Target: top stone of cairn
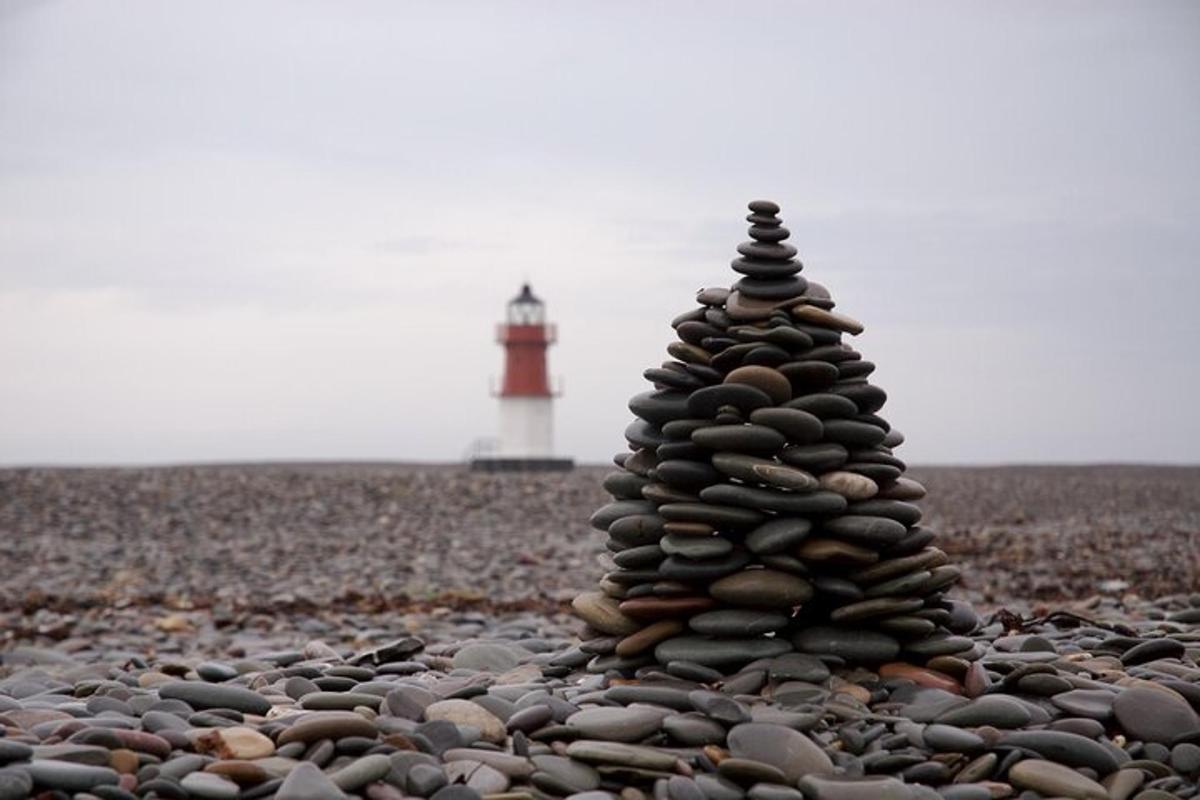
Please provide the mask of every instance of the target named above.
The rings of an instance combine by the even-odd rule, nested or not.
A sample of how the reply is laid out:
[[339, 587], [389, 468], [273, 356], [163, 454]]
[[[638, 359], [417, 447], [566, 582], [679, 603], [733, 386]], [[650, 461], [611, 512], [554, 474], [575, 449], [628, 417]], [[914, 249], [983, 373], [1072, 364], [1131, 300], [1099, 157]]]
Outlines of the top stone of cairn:
[[607, 533], [610, 568], [595, 590], [576, 597], [573, 609], [587, 624], [584, 648], [596, 654], [588, 669], [629, 671], [657, 662], [680, 674], [713, 669], [727, 674], [758, 658], [778, 658], [796, 650], [835, 666], [847, 663], [873, 664], [902, 658], [913, 664], [971, 649], [967, 633], [977, 620], [968, 606], [942, 597], [960, 573], [934, 545], [934, 532], [920, 525], [922, 485], [903, 476], [906, 466], [894, 453], [904, 437], [879, 415], [887, 394], [868, 380], [875, 367], [842, 339], [863, 332], [862, 324], [838, 312], [826, 288], [805, 279], [774, 202], [758, 200], [749, 203], [750, 240], [739, 245], [732, 267], [741, 277], [728, 288], [705, 288], [697, 294], [697, 306], [672, 320], [677, 339], [666, 346], [670, 359], [643, 372], [654, 388], [631, 399], [629, 406], [636, 418], [624, 431], [630, 451], [619, 454], [603, 486], [615, 498], [592, 515], [591, 525]]

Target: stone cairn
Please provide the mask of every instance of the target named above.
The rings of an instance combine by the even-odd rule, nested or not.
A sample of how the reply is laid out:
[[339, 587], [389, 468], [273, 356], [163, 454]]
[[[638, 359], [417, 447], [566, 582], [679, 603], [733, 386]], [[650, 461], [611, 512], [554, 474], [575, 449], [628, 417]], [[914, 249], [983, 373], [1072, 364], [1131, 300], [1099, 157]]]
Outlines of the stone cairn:
[[655, 389], [632, 398], [628, 406], [637, 418], [624, 432], [631, 451], [619, 454], [603, 486], [615, 499], [591, 516], [592, 526], [607, 532], [612, 567], [594, 591], [577, 596], [572, 607], [588, 625], [585, 647], [597, 654], [588, 669], [629, 671], [657, 662], [679, 676], [735, 671], [749, 661], [799, 652], [831, 664], [877, 664], [902, 658], [911, 664], [972, 649], [966, 636], [978, 621], [970, 607], [942, 596], [961, 574], [934, 545], [935, 533], [919, 524], [924, 487], [903, 475], [906, 466], [893, 452], [905, 438], [879, 415], [887, 394], [868, 380], [875, 367], [843, 340], [864, 330], [860, 323], [838, 312], [827, 289], [804, 278], [775, 202], [755, 201], [749, 204], [750, 240], [738, 246], [732, 268], [742, 276], [729, 288], [706, 288], [697, 293], [698, 306], [672, 320], [678, 339], [666, 347], [672, 359], [643, 373]]

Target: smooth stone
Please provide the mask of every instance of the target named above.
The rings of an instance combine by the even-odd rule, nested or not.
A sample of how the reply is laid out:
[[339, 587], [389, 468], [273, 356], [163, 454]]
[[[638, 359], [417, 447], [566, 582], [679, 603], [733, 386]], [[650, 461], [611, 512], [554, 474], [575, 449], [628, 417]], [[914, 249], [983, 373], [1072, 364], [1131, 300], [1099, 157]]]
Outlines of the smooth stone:
[[709, 593], [718, 601], [737, 606], [748, 606], [762, 608], [790, 608], [808, 601], [813, 595], [812, 585], [808, 581], [794, 575], [769, 569], [757, 570], [746, 570], [721, 578], [709, 586]]
[[787, 403], [786, 407], [804, 411], [822, 420], [850, 418], [858, 414], [858, 408], [853, 401], [840, 395], [829, 392], [819, 392], [797, 397]]
[[1116, 693], [1107, 690], [1093, 689], [1076, 689], [1061, 693], [1050, 698], [1052, 704], [1072, 715], [1104, 721], [1112, 718]]
[[892, 597], [877, 597], [859, 601], [834, 609], [830, 614], [830, 620], [835, 623], [846, 623], [895, 614], [904, 614], [924, 607], [924, 600], [920, 598]]
[[[735, 282], [731, 288], [736, 292], [747, 298], [787, 305], [801, 297], [807, 288], [808, 282], [803, 276], [773, 277], [763, 278], [748, 275]], [[762, 243], [755, 242], [758, 248], [763, 247]]]
[[[779, 366], [778, 370], [792, 382], [794, 395], [805, 396], [811, 392], [829, 387], [838, 379], [838, 370], [836, 366], [825, 361], [813, 360], [802, 361], [792, 361]], [[858, 412], [856, 406], [851, 414]]]
[[210, 753], [222, 759], [252, 760], [272, 756], [275, 752], [275, 745], [271, 739], [253, 728], [242, 726], [233, 726], [214, 729], [196, 738], [193, 743], [197, 752]]
[[861, 334], [865, 329], [861, 323], [846, 315], [830, 311], [811, 305], [798, 305], [792, 308], [791, 313], [794, 318], [814, 325], [836, 329], [854, 335]]
[[307, 710], [340, 710], [351, 711], [360, 706], [365, 706], [377, 711], [384, 699], [377, 695], [360, 692], [346, 691], [320, 691], [305, 695], [300, 702], [300, 707]]
[[751, 717], [748, 708], [739, 702], [722, 693], [708, 690], [696, 690], [689, 693], [689, 698], [696, 710], [711, 719], [727, 725], [732, 725], [750, 721]]
[[351, 736], [376, 737], [378, 732], [374, 725], [362, 716], [354, 712], [338, 711], [317, 711], [306, 713], [279, 734], [276, 740], [277, 745], [282, 746], [294, 741], [303, 742], [314, 742], [323, 739], [335, 740]]
[[572, 601], [572, 608], [579, 617], [596, 630], [613, 635], [626, 636], [637, 632], [643, 626], [635, 620], [627, 616], [620, 610], [618, 601], [599, 591], [579, 593]]
[[761, 425], [747, 424], [745, 425], [719, 425], [698, 429], [692, 433], [691, 438], [694, 443], [716, 451], [742, 453], [754, 455], [770, 455], [781, 449], [786, 443], [785, 436], [774, 429]]
[[664, 423], [688, 417], [688, 393], [676, 390], [654, 390], [636, 395], [628, 403], [629, 410], [636, 416], [660, 428]]
[[531, 758], [535, 769], [552, 777], [558, 784], [569, 789], [573, 792], [584, 792], [594, 790], [600, 786], [601, 780], [600, 776], [594, 768], [578, 762], [570, 758], [554, 755], [538, 755]]
[[671, 555], [679, 555], [693, 559], [700, 559], [720, 557], [729, 553], [733, 550], [732, 542], [720, 536], [703, 536], [668, 534], [659, 542], [662, 552]]
[[672, 617], [687, 616], [705, 611], [713, 607], [715, 603], [711, 597], [700, 595], [685, 596], [645, 597], [631, 598], [620, 603], [621, 610], [634, 619], [650, 621]]
[[769, 783], [782, 784], [788, 779], [779, 768], [754, 759], [730, 756], [721, 760], [718, 766], [718, 776], [733, 783], [748, 787], [762, 783]]
[[676, 755], [661, 752], [652, 748], [607, 741], [587, 740], [577, 740], [567, 745], [566, 752], [568, 757], [585, 763], [622, 765], [640, 769], [663, 771], [673, 770], [676, 762]]
[[748, 483], [756, 483], [759, 479], [755, 471], [755, 467], [779, 464], [773, 458], [765, 458], [737, 453], [720, 452], [711, 454], [711, 462], [714, 468], [724, 475]]
[[1066, 766], [1041, 759], [1026, 759], [1015, 764], [1008, 771], [1009, 782], [1019, 787], [1033, 790], [1049, 796], [1076, 798], [1080, 800], [1108, 800], [1109, 795], [1106, 789], [1099, 783]]
[[765, 510], [788, 514], [834, 514], [844, 510], [847, 505], [845, 498], [831, 492], [819, 491], [796, 493], [729, 484], [718, 484], [702, 490], [700, 494], [701, 500], [710, 503]]
[[922, 737], [925, 745], [937, 752], [956, 752], [971, 753], [984, 749], [985, 743], [982, 737], [977, 734], [958, 727], [940, 724], [931, 724], [926, 726], [922, 732]]
[[824, 682], [830, 675], [829, 667], [819, 659], [811, 655], [800, 653], [789, 653], [773, 659], [767, 664], [769, 677], [775, 681], [799, 681], [817, 684]]
[[657, 574], [662, 578], [687, 582], [704, 581], [713, 581], [740, 570], [750, 562], [750, 555], [739, 547], [724, 555], [709, 559], [695, 560], [676, 555], [670, 556], [659, 566]]
[[974, 727], [984, 725], [1005, 729], [1019, 728], [1029, 724], [1032, 719], [1031, 711], [1018, 700], [1001, 695], [985, 695], [970, 701], [966, 704], [949, 710], [939, 715], [936, 719], [938, 723], [960, 727]]
[[727, 526], [736, 527], [748, 527], [757, 525], [765, 520], [765, 514], [751, 508], [704, 502], [706, 503], [671, 503], [660, 506], [658, 510], [663, 517], [670, 521], [697, 522], [706, 523], [722, 529]]
[[276, 800], [345, 800], [346, 795], [321, 769], [311, 762], [300, 762], [289, 771], [275, 795]]
[[740, 383], [722, 383], [693, 391], [688, 398], [687, 407], [690, 417], [708, 420], [714, 419], [721, 407], [730, 406], [736, 408], [744, 415], [748, 415], [757, 409], [772, 406], [772, 401], [769, 395], [751, 385]]
[[5, 738], [0, 738], [0, 765], [15, 761], [22, 761], [32, 759], [34, 751], [33, 748], [27, 744], [15, 741], [11, 741]]
[[864, 516], [852, 514], [842, 516], [827, 520], [821, 524], [824, 531], [837, 537], [847, 539], [855, 543], [878, 547], [885, 547], [896, 543], [903, 539], [907, 533], [907, 528], [897, 521], [884, 517]]
[[116, 771], [107, 767], [52, 760], [36, 759], [20, 765], [20, 769], [27, 773], [37, 786], [69, 792], [85, 792], [99, 786], [119, 784], [119, 776]]
[[655, 477], [671, 486], [690, 491], [698, 491], [723, 480], [722, 474], [709, 462], [678, 459], [669, 459], [660, 462], [654, 469]]
[[332, 774], [330, 778], [336, 786], [344, 791], [354, 791], [371, 782], [381, 780], [391, 771], [392, 765], [388, 756], [380, 754], [373, 754], [364, 756], [356, 759]]
[[823, 750], [805, 734], [783, 726], [766, 723], [752, 722], [734, 726], [730, 731], [727, 738], [729, 750], [733, 756], [761, 762], [779, 769], [784, 775], [788, 783], [794, 785], [803, 775], [831, 775], [834, 770], [833, 764]]
[[764, 554], [781, 553], [794, 547], [804, 540], [812, 530], [812, 523], [809, 519], [794, 517], [784, 517], [771, 520], [759, 526], [747, 535], [745, 539], [746, 547], [755, 554]]
[[885, 776], [871, 776], [857, 777], [808, 775], [800, 779], [798, 786], [808, 799], [815, 800], [914, 800], [913, 790], [899, 779]]
[[704, 666], [716, 668], [737, 666], [756, 659], [775, 657], [791, 650], [791, 646], [786, 640], [770, 638], [733, 638], [713, 639], [697, 636], [682, 636], [666, 640], [655, 647], [655, 659], [663, 664], [675, 661], [688, 661]]
[[[656, 509], [654, 504], [645, 500], [618, 500], [607, 504], [598, 509], [591, 515], [589, 522], [592, 527], [601, 530], [606, 530], [620, 519], [627, 517], [653, 515]], [[642, 487], [646, 484], [645, 479], [639, 478], [642, 482]]]
[[643, 420], [637, 419], [630, 423], [625, 429], [624, 436], [629, 443], [637, 447], [655, 448], [666, 442], [659, 428]]
[[871, 479], [853, 472], [839, 471], [832, 471], [819, 476], [819, 485], [824, 489], [841, 495], [850, 501], [865, 500], [874, 496], [880, 491], [877, 483]]
[[567, 725], [578, 730], [583, 737], [620, 742], [637, 742], [660, 730], [664, 715], [652, 707], [639, 707], [631, 706], [622, 708], [618, 707], [600, 707], [583, 709], [569, 716], [566, 721]]
[[1011, 733], [1001, 738], [997, 744], [1031, 750], [1046, 759], [1072, 767], [1086, 767], [1094, 770], [1101, 775], [1106, 775], [1117, 770], [1120, 766], [1116, 758], [1109, 749], [1095, 741], [1073, 733], [1051, 730], [1030, 730]]
[[446, 785], [449, 780], [441, 766], [425, 763], [419, 763], [413, 765], [409, 768], [405, 777], [405, 783], [410, 793], [414, 793], [419, 796], [430, 797]]
[[468, 644], [456, 652], [452, 660], [453, 668], [462, 668], [495, 673], [503, 673], [517, 666], [521, 657], [511, 648], [501, 645], [484, 643]]
[[663, 721], [662, 728], [675, 742], [689, 746], [701, 746], [711, 744], [724, 744], [726, 736], [726, 730], [724, 726], [700, 713], [693, 712], [666, 717]]
[[235, 800], [241, 791], [238, 784], [217, 774], [202, 772], [194, 772], [184, 776], [180, 783], [190, 796], [207, 800]]
[[855, 502], [847, 508], [850, 514], [872, 517], [882, 517], [896, 521], [905, 526], [914, 526], [922, 519], [922, 512], [919, 506], [914, 504], [900, 501], [876, 498]]
[[780, 630], [788, 624], [790, 618], [785, 614], [754, 610], [732, 609], [720, 609], [701, 613], [688, 619], [688, 626], [698, 634], [713, 636], [756, 636]]
[[814, 474], [822, 473], [839, 467], [845, 464], [849, 457], [849, 451], [842, 445], [831, 443], [823, 443], [810, 445], [788, 446], [778, 455], [783, 462], [806, 470]]
[[628, 547], [634, 547], [657, 543], [665, 529], [665, 520], [657, 514], [636, 514], [619, 518], [608, 527], [608, 534], [615, 540]]
[[33, 781], [30, 775], [19, 769], [0, 769], [0, 800], [27, 800], [33, 788]]
[[1200, 771], [1200, 745], [1188, 742], [1175, 745], [1172, 749], [1169, 762], [1176, 771], [1184, 775], [1193, 775]]
[[899, 477], [887, 485], [881, 488], [877, 496], [881, 498], [905, 501], [919, 500], [925, 497], [927, 492], [924, 486], [915, 480], [905, 477]]
[[792, 396], [792, 389], [790, 381], [778, 371], [771, 367], [752, 365], [739, 367], [730, 371], [724, 380], [724, 384], [737, 384], [748, 385], [760, 390], [770, 398], [773, 404], [778, 405], [790, 400]]
[[787, 437], [788, 443], [795, 445], [813, 444], [821, 440], [824, 428], [822, 421], [813, 414], [799, 409], [783, 407], [784, 408], [761, 408], [750, 413], [750, 422], [773, 428]]
[[823, 424], [823, 435], [826, 441], [837, 443], [850, 447], [873, 447], [881, 443], [886, 435], [886, 431], [872, 424], [846, 419], [826, 419]]
[[874, 563], [879, 557], [877, 552], [871, 549], [840, 540], [816, 537], [804, 540], [794, 551], [796, 555], [806, 561], [852, 566], [860, 566]]
[[778, 464], [759, 464], [751, 468], [756, 480], [764, 484], [796, 492], [808, 492], [818, 489], [820, 485], [816, 478], [809, 473], [790, 466]]
[[[660, 642], [682, 633], [685, 627], [683, 621], [667, 619], [653, 623], [634, 634], [624, 638], [617, 644], [615, 652], [618, 656], [627, 657], [634, 656], [650, 650]], [[509, 729], [513, 729], [510, 720]]]
[[1121, 655], [1121, 663], [1127, 666], [1137, 665], [1160, 659], [1182, 659], [1187, 651], [1184, 644], [1178, 640], [1167, 638], [1161, 638], [1145, 641], [1129, 649]]
[[879, 410], [886, 403], [887, 395], [883, 388], [867, 383], [862, 383], [850, 382], [850, 383], [835, 385], [831, 391], [851, 399], [856, 405], [861, 413], [872, 413]]
[[1163, 690], [1141, 686], [1133, 686], [1125, 689], [1118, 694], [1113, 703], [1113, 712], [1118, 723], [1131, 739], [1166, 744], [1184, 736], [1200, 732], [1200, 716], [1184, 701], [1175, 695]]
[[158, 693], [161, 698], [181, 700], [196, 710], [225, 708], [251, 714], [264, 715], [271, 709], [271, 704], [265, 697], [250, 689], [234, 686], [199, 682], [177, 681], [158, 686]]
[[507, 733], [504, 723], [495, 715], [476, 703], [462, 699], [448, 699], [435, 702], [426, 708], [424, 716], [427, 721], [445, 720], [460, 726], [471, 726], [479, 730], [483, 740], [497, 744], [505, 743]]
[[792, 639], [798, 651], [818, 655], [833, 655], [851, 662], [864, 662], [869, 663], [893, 661], [900, 652], [900, 644], [895, 638], [876, 631], [819, 626], [802, 629]]

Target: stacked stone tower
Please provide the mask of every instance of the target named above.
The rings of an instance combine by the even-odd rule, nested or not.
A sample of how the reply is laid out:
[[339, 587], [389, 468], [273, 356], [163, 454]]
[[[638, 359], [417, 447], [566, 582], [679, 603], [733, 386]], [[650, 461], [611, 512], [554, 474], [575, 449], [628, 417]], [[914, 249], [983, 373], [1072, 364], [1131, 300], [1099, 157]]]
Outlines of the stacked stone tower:
[[730, 672], [752, 660], [800, 651], [833, 663], [921, 662], [971, 649], [971, 640], [959, 635], [975, 623], [974, 613], [942, 598], [960, 573], [934, 545], [934, 532], [920, 525], [922, 485], [904, 476], [905, 465], [894, 453], [904, 437], [879, 415], [887, 394], [868, 380], [875, 367], [844, 340], [864, 330], [858, 322], [833, 310], [835, 304], [825, 287], [806, 280], [773, 201], [750, 202], [750, 241], [740, 244], [732, 268], [741, 275], [730, 288], [706, 288], [697, 294], [698, 306], [672, 320], [677, 339], [666, 347], [671, 359], [643, 373], [654, 388], [631, 399], [629, 406], [636, 418], [624, 432], [630, 450], [614, 458], [619, 469], [606, 477], [604, 487], [615, 499], [592, 515], [592, 526], [607, 532], [612, 567], [595, 590], [576, 597], [573, 608], [588, 625], [589, 648], [598, 654], [589, 668], [630, 670], [653, 663]]

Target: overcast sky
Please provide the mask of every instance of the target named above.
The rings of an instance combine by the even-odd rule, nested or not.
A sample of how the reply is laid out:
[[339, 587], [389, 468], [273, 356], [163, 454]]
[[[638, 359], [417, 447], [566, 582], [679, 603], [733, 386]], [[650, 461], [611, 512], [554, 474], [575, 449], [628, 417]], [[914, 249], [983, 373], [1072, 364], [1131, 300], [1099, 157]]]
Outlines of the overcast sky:
[[748, 199], [778, 200], [810, 278], [829, 286], [841, 309], [867, 324], [855, 346], [879, 366], [874, 378], [892, 397], [883, 413], [909, 437], [900, 453], [911, 462], [1200, 461], [1200, 4], [1193, 2], [898, 3], [214, 2], [0, 0], [0, 462], [11, 464], [300, 459], [454, 460], [497, 427], [488, 379], [501, 371], [492, 327], [525, 277], [545, 299], [562, 338], [550, 361], [566, 388], [557, 406], [558, 450], [589, 462], [621, 450], [627, 398], [645, 387], [640, 371], [664, 359], [671, 317], [691, 307], [697, 287], [728, 284]]

